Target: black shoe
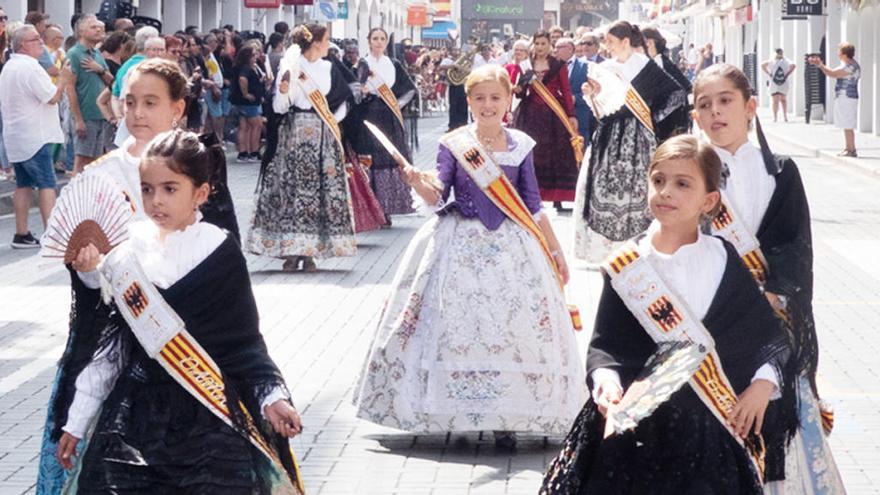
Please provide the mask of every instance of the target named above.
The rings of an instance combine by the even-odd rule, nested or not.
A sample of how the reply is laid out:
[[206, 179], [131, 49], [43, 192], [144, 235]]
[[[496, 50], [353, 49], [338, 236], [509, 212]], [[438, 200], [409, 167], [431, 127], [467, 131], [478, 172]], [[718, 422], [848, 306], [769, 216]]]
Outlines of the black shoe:
[[514, 432], [506, 431], [493, 431], [494, 439], [496, 448], [503, 450], [514, 450], [516, 446], [516, 437]]
[[245, 163], [249, 162], [249, 153], [239, 152], [237, 156], [237, 162], [240, 163]]
[[39, 248], [40, 244], [38, 240], [32, 236], [33, 235], [29, 232], [23, 235], [19, 234], [15, 234], [11, 243], [11, 247], [15, 249], [30, 249]]
[[249, 156], [250, 160], [254, 162], [261, 162], [262, 160], [262, 155], [258, 152], [253, 152], [249, 154]]

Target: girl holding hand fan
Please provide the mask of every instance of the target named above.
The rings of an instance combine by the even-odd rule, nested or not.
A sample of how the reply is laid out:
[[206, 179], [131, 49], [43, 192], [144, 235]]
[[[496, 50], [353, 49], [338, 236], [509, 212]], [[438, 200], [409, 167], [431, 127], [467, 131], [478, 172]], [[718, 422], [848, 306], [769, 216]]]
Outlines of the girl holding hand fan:
[[[81, 466], [70, 487], [86, 493], [131, 492], [165, 493], [185, 491], [191, 493], [297, 493], [298, 475], [286, 438], [300, 434], [301, 422], [279, 370], [270, 357], [260, 331], [257, 310], [244, 257], [234, 236], [209, 223], [200, 221], [199, 207], [208, 200], [216, 155], [224, 153], [221, 146], [205, 146], [195, 134], [180, 130], [161, 133], [149, 145], [140, 164], [142, 198], [148, 220], [131, 223], [128, 239], [112, 250], [101, 263], [101, 272], [114, 296], [116, 306], [95, 353], [75, 381], [75, 392], [58, 446], [57, 457], [64, 468], [72, 468], [76, 448], [96, 414], [99, 418], [81, 457]], [[91, 245], [78, 260], [81, 270], [95, 272], [101, 258]], [[189, 388], [180, 382], [189, 376], [200, 383]], [[159, 335], [175, 335], [172, 340], [161, 340]]]
[[[65, 260], [71, 275], [72, 299], [68, 341], [57, 372], [50, 399], [44, 431], [37, 488], [40, 493], [59, 493], [68, 475], [57, 461], [55, 453], [73, 396], [76, 377], [95, 353], [100, 336], [109, 318], [110, 308], [101, 300], [100, 283], [97, 273], [88, 269], [98, 258], [98, 246], [86, 244], [78, 249], [69, 247], [71, 233], [65, 226], [80, 223], [73, 220], [90, 214], [105, 223], [100, 226], [113, 245], [127, 236], [126, 221], [146, 218], [142, 200], [139, 167], [141, 156], [150, 141], [160, 133], [175, 128], [183, 115], [187, 85], [186, 77], [175, 63], [160, 59], [150, 59], [135, 66], [129, 75], [124, 97], [126, 125], [131, 135], [122, 146], [92, 163], [76, 180], [89, 181], [108, 190], [122, 189], [124, 197], [121, 205], [107, 203], [66, 201], [64, 190], [49, 221], [49, 228], [42, 241], [45, 256], [56, 256], [66, 251]], [[234, 212], [224, 226], [235, 232]], [[106, 213], [113, 208], [117, 210], [115, 216]], [[215, 171], [225, 172], [225, 167], [215, 167]], [[114, 226], [105, 224], [115, 218]], [[91, 213], [83, 212], [84, 205]], [[105, 253], [109, 244], [101, 248]]]

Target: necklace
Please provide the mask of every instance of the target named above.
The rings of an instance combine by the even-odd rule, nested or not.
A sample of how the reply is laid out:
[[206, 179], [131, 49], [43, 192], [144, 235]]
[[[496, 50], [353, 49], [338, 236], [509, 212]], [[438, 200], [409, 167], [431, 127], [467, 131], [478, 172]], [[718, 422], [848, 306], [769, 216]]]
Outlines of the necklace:
[[497, 134], [493, 136], [485, 136], [476, 130], [475, 131], [476, 136], [482, 145], [490, 149], [490, 151], [493, 147], [493, 145], [504, 133], [503, 128], [500, 128]]

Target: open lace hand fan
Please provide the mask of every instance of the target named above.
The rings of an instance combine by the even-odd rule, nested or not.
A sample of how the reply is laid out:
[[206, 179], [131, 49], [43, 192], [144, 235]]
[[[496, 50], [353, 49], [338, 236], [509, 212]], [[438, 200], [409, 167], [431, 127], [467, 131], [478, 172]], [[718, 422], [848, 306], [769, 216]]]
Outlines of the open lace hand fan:
[[50, 216], [46, 230], [41, 239], [41, 256], [52, 258], [63, 258], [65, 264], [75, 260], [80, 249], [92, 243], [103, 255], [128, 238], [128, 224], [134, 216], [133, 202], [111, 177], [101, 173], [93, 172], [78, 175], [63, 189]]

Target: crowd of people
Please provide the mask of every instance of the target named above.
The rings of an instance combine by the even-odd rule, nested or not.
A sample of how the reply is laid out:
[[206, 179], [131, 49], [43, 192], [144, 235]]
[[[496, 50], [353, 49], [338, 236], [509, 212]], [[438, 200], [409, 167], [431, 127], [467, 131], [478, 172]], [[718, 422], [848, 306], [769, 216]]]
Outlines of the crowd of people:
[[[773, 154], [760, 127], [748, 77], [732, 64], [700, 62], [694, 74], [678, 69], [660, 31], [618, 20], [600, 33], [555, 28], [506, 45], [481, 44], [458, 54], [404, 49], [401, 57], [389, 56], [389, 35], [383, 28], [370, 29], [362, 50], [351, 42], [334, 43], [325, 24], [277, 25], [270, 36], [224, 28], [162, 36], [157, 28], [117, 18], [108, 36], [105, 23], [88, 13], [71, 20], [77, 37], [60, 48], [60, 29], [36, 11], [21, 26], [4, 25], [10, 52], [0, 72], [0, 102], [5, 150], [17, 180], [15, 246], [39, 247], [25, 220], [34, 189], [38, 190], [44, 225], [54, 221], [56, 163], [76, 177], [62, 194], [89, 195], [85, 180], [111, 182], [131, 206], [128, 240], [102, 253], [95, 242], [76, 243], [67, 264], [73, 293], [68, 341], [52, 386], [40, 460], [38, 493], [180, 493], [296, 493], [303, 485], [288, 439], [303, 431], [286, 382], [265, 347], [243, 252], [277, 258], [285, 271], [315, 271], [322, 259], [356, 254], [358, 232], [391, 227], [394, 216], [427, 209], [432, 215], [414, 236], [398, 268], [353, 396], [358, 418], [415, 433], [492, 431], [498, 448], [515, 449], [519, 432], [566, 436], [561, 452], [548, 466], [541, 493], [844, 493], [826, 438], [831, 423], [816, 386], [818, 345], [812, 311], [812, 242], [807, 198], [794, 160]], [[581, 313], [566, 302], [565, 287], [572, 274], [543, 204], [574, 203], [575, 254], [602, 271], [604, 283], [584, 369], [574, 335]], [[411, 77], [413, 68], [446, 71], [449, 130], [439, 141], [435, 171], [414, 169], [405, 114], [426, 85]], [[241, 236], [226, 178], [226, 140], [234, 141], [239, 163], [260, 162], [254, 212]], [[848, 47], [844, 67], [822, 70], [833, 77], [858, 71]], [[842, 78], [841, 97], [851, 97], [850, 79]]]

